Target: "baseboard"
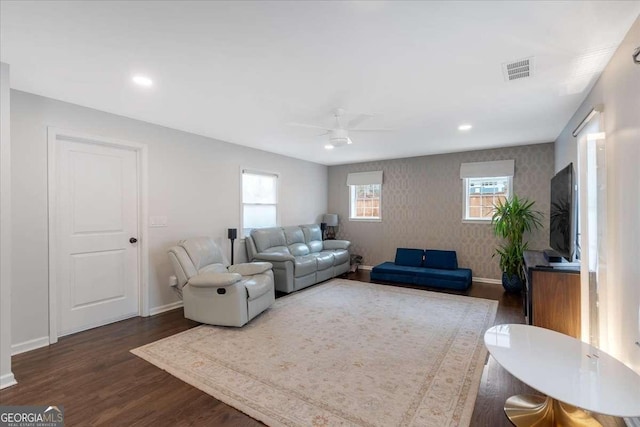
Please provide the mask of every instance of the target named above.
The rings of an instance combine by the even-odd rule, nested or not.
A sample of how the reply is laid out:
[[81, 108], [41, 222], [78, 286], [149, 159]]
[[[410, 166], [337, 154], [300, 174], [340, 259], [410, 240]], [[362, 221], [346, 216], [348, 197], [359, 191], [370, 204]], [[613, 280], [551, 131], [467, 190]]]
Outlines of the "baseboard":
[[42, 337], [26, 341], [21, 343], [13, 344], [11, 347], [11, 352], [12, 356], [15, 355], [34, 350], [40, 348], [50, 345], [49, 336]]
[[502, 284], [502, 281], [499, 279], [495, 279], [476, 277], [472, 277], [472, 281], [475, 282], [481, 283], [496, 284]]
[[3, 389], [14, 385], [18, 382], [16, 381], [13, 373], [9, 373], [4, 375], [0, 376], [0, 389]]
[[636, 417], [634, 418], [624, 418], [624, 420], [627, 426], [630, 427], [640, 427], [640, 417]]
[[373, 267], [373, 266], [364, 265], [360, 265], [359, 264], [358, 269], [367, 271], [371, 271]]
[[172, 303], [157, 307], [155, 307], [149, 310], [149, 315], [152, 316], [166, 312], [183, 306], [183, 301], [177, 301]]

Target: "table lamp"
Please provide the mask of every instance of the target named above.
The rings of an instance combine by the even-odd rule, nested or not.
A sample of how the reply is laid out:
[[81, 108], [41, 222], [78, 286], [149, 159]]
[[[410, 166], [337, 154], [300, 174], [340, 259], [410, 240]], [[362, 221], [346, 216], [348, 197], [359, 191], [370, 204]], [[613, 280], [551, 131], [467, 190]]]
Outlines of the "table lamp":
[[336, 214], [324, 214], [323, 218], [323, 222], [326, 223], [327, 234], [326, 239], [331, 240], [335, 239], [335, 229], [338, 225], [338, 215]]

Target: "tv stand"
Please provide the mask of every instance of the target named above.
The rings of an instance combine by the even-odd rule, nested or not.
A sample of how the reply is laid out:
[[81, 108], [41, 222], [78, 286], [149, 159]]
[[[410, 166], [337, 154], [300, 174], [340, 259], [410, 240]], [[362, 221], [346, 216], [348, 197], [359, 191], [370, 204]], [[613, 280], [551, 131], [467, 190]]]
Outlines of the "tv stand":
[[525, 251], [524, 256], [526, 280], [523, 295], [526, 323], [554, 330], [579, 339], [581, 335], [581, 292], [579, 264], [577, 268], [571, 263], [566, 262], [558, 263], [549, 263], [542, 251]]

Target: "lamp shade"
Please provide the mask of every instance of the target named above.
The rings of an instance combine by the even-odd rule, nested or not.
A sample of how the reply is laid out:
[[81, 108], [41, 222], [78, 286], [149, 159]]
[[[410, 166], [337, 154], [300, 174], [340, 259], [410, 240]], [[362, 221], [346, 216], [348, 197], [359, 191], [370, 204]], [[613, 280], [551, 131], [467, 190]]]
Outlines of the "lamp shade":
[[336, 214], [324, 214], [323, 218], [323, 222], [328, 226], [334, 227], [338, 225], [338, 215]]

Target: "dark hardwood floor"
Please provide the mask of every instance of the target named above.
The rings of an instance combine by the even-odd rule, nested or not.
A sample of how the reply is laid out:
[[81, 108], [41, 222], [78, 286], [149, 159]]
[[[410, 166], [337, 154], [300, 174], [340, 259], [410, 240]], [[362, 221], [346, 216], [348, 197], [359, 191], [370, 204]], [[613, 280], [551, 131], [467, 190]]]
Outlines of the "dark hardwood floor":
[[[12, 367], [19, 384], [0, 392], [0, 405], [64, 405], [66, 426], [102, 425], [119, 426], [258, 426], [262, 424], [199, 390], [194, 388], [130, 353], [129, 350], [193, 327], [199, 323], [184, 319], [181, 308], [154, 317], [130, 319], [62, 338], [54, 345], [12, 357]], [[471, 426], [499, 427], [511, 425], [502, 410], [504, 402], [510, 395], [534, 392], [499, 366], [493, 359], [489, 358], [482, 380], [472, 419]], [[466, 295], [500, 301], [495, 323], [523, 323], [521, 300], [519, 296], [504, 293], [500, 285], [474, 283]], [[599, 416], [605, 427], [624, 427], [622, 420]], [[369, 272], [361, 271], [348, 275], [351, 280], [369, 281]]]

